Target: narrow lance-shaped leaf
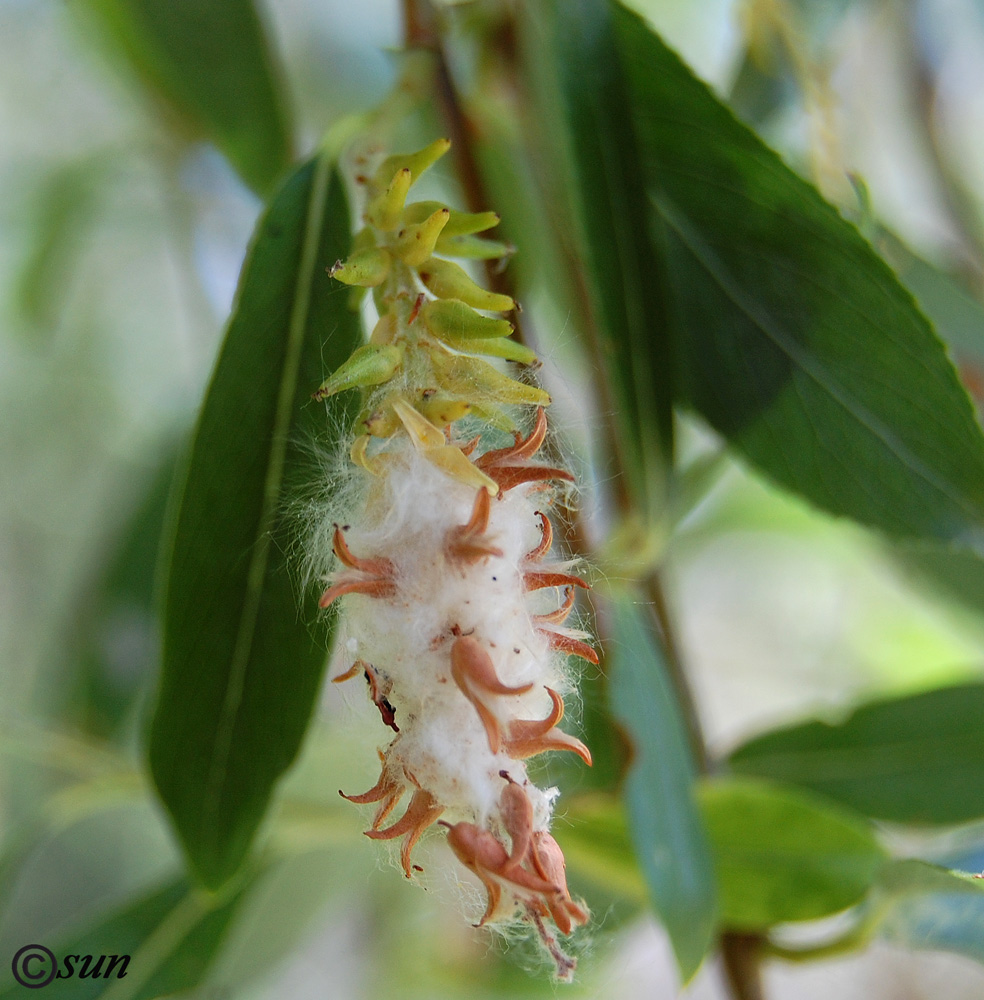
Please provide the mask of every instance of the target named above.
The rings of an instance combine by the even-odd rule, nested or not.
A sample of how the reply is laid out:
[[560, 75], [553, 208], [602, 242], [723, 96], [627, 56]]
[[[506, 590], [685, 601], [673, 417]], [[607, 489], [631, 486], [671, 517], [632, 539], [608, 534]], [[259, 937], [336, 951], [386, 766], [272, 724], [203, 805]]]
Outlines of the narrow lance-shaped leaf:
[[646, 230], [647, 201], [629, 102], [615, 48], [609, 6], [597, 0], [542, 0], [521, 21], [528, 86], [537, 99], [541, 118], [566, 157], [551, 149], [547, 178], [564, 203], [566, 224], [560, 238], [569, 243], [568, 259], [575, 272], [571, 285], [578, 290], [579, 326], [588, 334], [599, 365], [604, 369], [615, 428], [611, 457], [619, 464], [614, 473], [633, 511], [652, 522], [665, 509], [666, 467], [673, 454], [669, 347], [665, 295], [659, 263]]
[[773, 479], [826, 509], [899, 536], [936, 538], [984, 549], [984, 442], [966, 395], [939, 340], [897, 279], [859, 234], [730, 113], [637, 16], [614, 4], [620, 51], [628, 79], [654, 227], [671, 276], [677, 360], [675, 383], [682, 397]]
[[729, 759], [730, 769], [740, 774], [788, 782], [812, 789], [877, 819], [920, 824], [944, 824], [965, 822], [984, 815], [984, 684], [972, 683], [862, 705], [839, 724], [811, 721], [762, 734], [735, 750]]
[[688, 980], [699, 966], [711, 942], [715, 915], [715, 888], [710, 850], [693, 795], [696, 768], [675, 691], [668, 675], [664, 654], [642, 606], [634, 602], [631, 594], [621, 594], [614, 600], [610, 688], [612, 713], [625, 730], [634, 754], [623, 786], [632, 841], [656, 911], [669, 933], [683, 977]]
[[215, 142], [249, 186], [265, 195], [291, 160], [291, 128], [283, 87], [261, 20], [252, 0], [84, 0], [144, 83], [193, 132]]
[[[315, 702], [326, 657], [315, 592], [299, 592], [299, 567], [288, 562], [297, 530], [286, 510], [318, 473], [307, 446], [326, 430], [323, 405], [309, 399], [326, 374], [342, 363], [359, 341], [358, 318], [345, 307], [346, 296], [324, 271], [348, 250], [349, 214], [341, 183], [324, 156], [299, 168], [282, 187], [260, 223], [243, 275], [236, 306], [199, 421], [177, 518], [165, 604], [163, 676], [150, 739], [150, 757], [154, 778], [197, 875], [209, 886], [219, 886], [239, 868], [263, 815], [276, 780], [294, 760]], [[333, 397], [333, 425], [345, 418]]]

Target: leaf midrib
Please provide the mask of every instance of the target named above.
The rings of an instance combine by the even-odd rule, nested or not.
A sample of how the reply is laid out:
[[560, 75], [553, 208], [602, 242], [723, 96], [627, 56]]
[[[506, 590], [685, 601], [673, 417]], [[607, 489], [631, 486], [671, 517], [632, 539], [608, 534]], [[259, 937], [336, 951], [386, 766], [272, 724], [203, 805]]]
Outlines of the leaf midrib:
[[738, 310], [790, 360], [792, 364], [892, 453], [904, 467], [954, 504], [973, 522], [980, 520], [980, 515], [963, 493], [955, 490], [953, 484], [941, 479], [916, 455], [877, 417], [842, 388], [822, 366], [812, 364], [803, 351], [782, 331], [764, 317], [757, 315], [754, 307], [733, 280], [724, 265], [709, 248], [703, 245], [700, 235], [692, 229], [686, 217], [666, 195], [650, 192], [650, 202], [694, 257]]
[[221, 802], [219, 792], [223, 784], [231, 749], [235, 723], [242, 700], [246, 675], [252, 651], [260, 602], [262, 597], [285, 462], [289, 430], [310, 306], [315, 263], [322, 230], [332, 160], [325, 152], [317, 159], [312, 179], [293, 305], [290, 316], [284, 366], [279, 389], [256, 543], [251, 550], [246, 589], [236, 631], [236, 640], [205, 787], [205, 796], [201, 817], [201, 835], [204, 840], [214, 821]]

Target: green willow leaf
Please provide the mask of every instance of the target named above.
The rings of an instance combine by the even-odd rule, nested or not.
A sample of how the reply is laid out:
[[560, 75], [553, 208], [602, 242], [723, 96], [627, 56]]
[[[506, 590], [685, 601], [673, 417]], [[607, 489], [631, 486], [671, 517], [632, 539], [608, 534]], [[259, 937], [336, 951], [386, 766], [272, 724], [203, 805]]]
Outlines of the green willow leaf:
[[653, 906], [669, 933], [683, 978], [687, 981], [700, 965], [714, 935], [715, 889], [710, 851], [694, 798], [695, 766], [687, 733], [659, 640], [641, 604], [635, 603], [629, 593], [615, 597], [613, 609], [610, 692], [612, 714], [627, 734], [633, 753], [623, 787], [633, 846], [649, 890]]
[[733, 752], [728, 761], [734, 773], [782, 781], [808, 788], [877, 819], [916, 824], [958, 824], [984, 815], [984, 684], [976, 682], [863, 705], [837, 725], [811, 721], [757, 736]]
[[[52, 1000], [95, 1000], [114, 988], [125, 987], [126, 1000], [150, 1000], [198, 985], [204, 976], [239, 909], [245, 889], [240, 889], [222, 901], [196, 891], [185, 880], [176, 880], [97, 919], [85, 929], [51, 946], [62, 974], [44, 987], [43, 996]], [[12, 981], [9, 965], [5, 965], [0, 986], [0, 1000], [17, 1000], [25, 995], [25, 987]], [[107, 979], [106, 973], [113, 956], [129, 956], [129, 963], [117, 962]], [[101, 966], [97, 965], [101, 955], [110, 956]], [[84, 964], [85, 956], [92, 956], [91, 962]]]
[[879, 881], [882, 909], [877, 933], [881, 937], [901, 947], [950, 951], [984, 963], [984, 880], [966, 872], [954, 871], [912, 859], [893, 862], [887, 866]]
[[267, 193], [292, 160], [291, 126], [282, 81], [253, 0], [81, 0], [93, 12], [106, 33], [150, 90], [192, 131], [214, 142], [249, 186], [262, 195]]
[[761, 930], [783, 922], [816, 919], [844, 909], [860, 901], [874, 883], [888, 857], [863, 818], [799, 790], [749, 779], [721, 779], [706, 782], [698, 789], [701, 808], [715, 856], [722, 922], [727, 926], [739, 930]]
[[[299, 168], [284, 184], [261, 221], [241, 281], [238, 299], [198, 424], [178, 513], [165, 601], [163, 672], [149, 747], [153, 776], [197, 876], [210, 888], [223, 884], [242, 863], [277, 780], [294, 760], [314, 706], [326, 658], [315, 593], [299, 593], [295, 567], [288, 564], [294, 533], [284, 505], [318, 474], [306, 446], [326, 429], [323, 405], [311, 402], [310, 394], [350, 353], [360, 338], [358, 317], [346, 308], [346, 293], [333, 285], [324, 271], [349, 250], [349, 212], [341, 182], [325, 155]], [[341, 420], [343, 403], [335, 403], [332, 422]]]
[[551, 180], [565, 201], [567, 257], [575, 274], [572, 285], [578, 292], [579, 324], [587, 333], [599, 366], [606, 372], [605, 382], [616, 430], [611, 445], [619, 486], [633, 510], [653, 523], [665, 509], [666, 463], [672, 462], [673, 436], [666, 296], [653, 246], [644, 224], [647, 208], [643, 172], [634, 134], [631, 110], [617, 56], [608, 5], [597, 0], [542, 0], [529, 6], [529, 15], [521, 20], [525, 45], [524, 66], [540, 108], [539, 119], [555, 128], [557, 142], [567, 155], [559, 158], [551, 149]]
[[905, 289], [862, 237], [713, 96], [639, 18], [615, 3], [615, 22], [632, 101], [656, 240], [671, 275], [673, 313], [677, 331], [676, 391], [748, 458], [778, 482], [825, 509], [900, 536], [952, 541], [984, 551], [984, 440], [945, 350]]
[[876, 886], [877, 891], [889, 897], [895, 897], [915, 894], [936, 893], [957, 894], [970, 893], [979, 896], [984, 895], [984, 880], [972, 874], [947, 868], [917, 859], [897, 859], [889, 862], [880, 873]]

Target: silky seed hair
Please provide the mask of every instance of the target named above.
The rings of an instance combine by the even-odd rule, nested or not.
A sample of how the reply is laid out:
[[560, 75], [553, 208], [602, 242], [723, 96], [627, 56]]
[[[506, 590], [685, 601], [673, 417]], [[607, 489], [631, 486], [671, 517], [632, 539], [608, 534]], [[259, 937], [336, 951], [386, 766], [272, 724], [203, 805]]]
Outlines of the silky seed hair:
[[532, 380], [533, 351], [511, 339], [513, 299], [480, 287], [449, 257], [483, 260], [507, 257], [513, 248], [482, 235], [499, 223], [495, 212], [459, 213], [438, 202], [406, 202], [412, 183], [450, 147], [441, 139], [419, 152], [358, 165], [364, 208], [351, 255], [330, 269], [334, 278], [352, 287], [354, 308], [369, 290], [378, 317], [369, 338], [314, 394], [319, 400], [344, 391], [360, 391], [363, 406], [346, 441], [346, 466], [332, 475], [330, 507], [313, 520], [309, 564], [325, 583], [320, 605], [338, 614], [334, 683], [364, 682], [381, 724], [380, 778], [370, 790], [339, 793], [367, 810], [369, 839], [400, 842], [400, 864], [411, 881], [421, 870], [413, 855], [419, 838], [439, 830], [459, 863], [483, 886], [485, 907], [476, 924], [531, 930], [561, 980], [570, 980], [576, 964], [563, 940], [590, 919], [587, 908], [569, 894], [561, 848], [549, 831], [557, 789], [538, 789], [527, 773], [526, 760], [543, 753], [573, 753], [590, 765], [589, 748], [561, 726], [565, 700], [575, 689], [569, 657], [599, 662], [586, 634], [569, 626], [577, 592], [588, 586], [554, 541], [551, 513], [574, 479], [566, 469], [543, 460], [549, 395]]

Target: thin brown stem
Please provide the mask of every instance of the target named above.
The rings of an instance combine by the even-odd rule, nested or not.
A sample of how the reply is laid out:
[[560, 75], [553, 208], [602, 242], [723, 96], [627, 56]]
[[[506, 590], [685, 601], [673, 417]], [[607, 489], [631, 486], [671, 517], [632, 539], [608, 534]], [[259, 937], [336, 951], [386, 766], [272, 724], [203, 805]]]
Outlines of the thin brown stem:
[[[405, 41], [407, 46], [430, 51], [436, 60], [436, 97], [444, 124], [452, 143], [452, 152], [468, 210], [475, 212], [486, 211], [491, 204], [475, 150], [475, 131], [456, 92], [445, 54], [436, 13], [429, 0], [403, 0]], [[575, 554], [586, 556], [591, 549], [582, 521], [575, 510], [566, 507], [561, 516], [567, 527], [565, 539]], [[516, 298], [516, 290], [508, 273], [486, 262], [487, 286], [494, 292]], [[521, 313], [512, 318], [516, 328], [514, 338], [521, 343], [528, 343]], [[623, 510], [627, 502], [627, 494], [619, 494], [619, 502]], [[603, 412], [608, 413], [612, 411], [611, 401], [606, 399]]]
[[[462, 106], [454, 87], [444, 50], [437, 13], [429, 0], [403, 0], [405, 42], [407, 47], [431, 52], [435, 60], [435, 93], [442, 119], [451, 142], [457, 177], [462, 186], [465, 202], [469, 212], [487, 211], [490, 203], [475, 152], [474, 130]], [[511, 294], [511, 284], [505, 274], [490, 262], [486, 262], [487, 284], [492, 291], [502, 294]], [[515, 339], [524, 343], [520, 318], [514, 317]]]
[[433, 12], [429, 5], [423, 5], [417, 0], [403, 0], [402, 5], [404, 32], [404, 41], [407, 49], [427, 48], [431, 46], [434, 37], [433, 26]]
[[720, 945], [723, 965], [734, 1000], [764, 1000], [764, 994], [761, 973], [761, 962], [762, 940], [759, 935], [734, 932], [726, 932], [722, 935]]

